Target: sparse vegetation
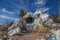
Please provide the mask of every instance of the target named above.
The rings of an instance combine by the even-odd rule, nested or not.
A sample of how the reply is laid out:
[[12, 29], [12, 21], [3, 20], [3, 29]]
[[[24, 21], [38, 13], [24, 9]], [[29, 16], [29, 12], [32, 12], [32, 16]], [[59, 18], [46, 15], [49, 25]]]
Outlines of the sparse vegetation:
[[51, 18], [55, 21], [53, 22], [60, 23], [60, 14], [58, 13], [54, 14], [49, 15], [51, 16]]
[[41, 25], [39, 26], [38, 27], [35, 31], [38, 35], [42, 36], [46, 36], [46, 34], [50, 34], [51, 32], [50, 33], [51, 28], [50, 30], [47, 26], [46, 28], [43, 24], [39, 24]]
[[19, 15], [21, 17], [22, 17], [27, 13], [22, 9], [21, 9]]

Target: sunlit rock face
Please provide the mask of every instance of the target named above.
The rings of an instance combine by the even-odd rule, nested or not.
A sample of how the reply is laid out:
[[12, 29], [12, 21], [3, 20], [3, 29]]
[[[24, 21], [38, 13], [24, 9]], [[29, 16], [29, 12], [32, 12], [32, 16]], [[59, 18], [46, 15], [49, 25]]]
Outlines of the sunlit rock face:
[[[39, 24], [40, 25], [40, 18], [37, 17], [37, 14], [40, 14], [41, 13], [41, 11], [39, 11], [40, 12], [36, 11], [34, 14], [30, 12], [27, 12], [27, 14], [25, 16], [23, 16], [23, 18], [24, 20], [23, 20], [23, 24], [26, 30], [28, 31], [31, 32], [32, 30], [35, 30]], [[37, 12], [38, 12], [38, 13]]]
[[[38, 9], [35, 13], [27, 12], [26, 15], [22, 16], [24, 17], [18, 20], [15, 20], [12, 25], [8, 28], [8, 34], [11, 36], [15, 34], [21, 33], [21, 29], [20, 28], [22, 25], [21, 19], [23, 19], [22, 22], [23, 20], [23, 25], [25, 29], [29, 32], [31, 32], [36, 29], [39, 24], [40, 26], [41, 21], [44, 21], [42, 22], [46, 21], [49, 15], [48, 14], [44, 14], [39, 10]], [[38, 15], [39, 13], [39, 17]]]
[[49, 16], [48, 14], [44, 14], [42, 15], [41, 16], [43, 22], [44, 22], [48, 20]]
[[[40, 26], [40, 23], [46, 21], [48, 19], [49, 15], [47, 14], [43, 14], [40, 10], [36, 10], [36, 12], [34, 13], [29, 12], [22, 18], [26, 18], [25, 19], [24, 21], [27, 23], [25, 23], [27, 30], [31, 31], [36, 29], [39, 24]], [[30, 29], [30, 27], [31, 27], [31, 28]]]
[[32, 14], [34, 13], [29, 12], [22, 18], [24, 18], [23, 23], [24, 26], [27, 31], [30, 32], [32, 31], [35, 25], [34, 24], [35, 19], [35, 15]]
[[8, 35], [11, 36], [15, 34], [19, 34], [21, 31], [20, 26], [20, 22], [19, 24], [20, 20], [15, 20], [12, 25], [8, 28]]
[[36, 11], [34, 14], [35, 16], [39, 14], [40, 14], [40, 18], [38, 18], [42, 20], [42, 22], [43, 22], [47, 21], [49, 17], [49, 14], [45, 13], [44, 15], [42, 12], [43, 11], [37, 10]]
[[[15, 35], [14, 34], [18, 34], [21, 33], [21, 28], [23, 26], [27, 32], [31, 32], [36, 29], [39, 25], [41, 25], [41, 23], [44, 23], [44, 25], [48, 26], [49, 27], [53, 28], [53, 29], [57, 27], [58, 25], [53, 21], [53, 19], [50, 18], [48, 14], [44, 14], [40, 10], [36, 10], [36, 12], [35, 13], [27, 12], [26, 15], [23, 16], [23, 18], [16, 20], [13, 23], [11, 26], [8, 28], [8, 34], [9, 34], [9, 36]], [[24, 22], [22, 23], [22, 21]], [[23, 24], [23, 25], [22, 25]]]
[[[33, 28], [34, 24], [35, 23], [33, 23], [35, 19], [34, 15], [32, 13], [28, 13], [22, 18], [14, 21], [12, 25], [8, 28], [8, 35], [11, 36], [15, 34], [17, 34], [21, 33], [21, 27], [24, 26], [25, 30], [28, 30], [26, 31], [31, 32], [32, 31], [34, 27]], [[23, 24], [22, 26], [22, 22], [23, 20]]]

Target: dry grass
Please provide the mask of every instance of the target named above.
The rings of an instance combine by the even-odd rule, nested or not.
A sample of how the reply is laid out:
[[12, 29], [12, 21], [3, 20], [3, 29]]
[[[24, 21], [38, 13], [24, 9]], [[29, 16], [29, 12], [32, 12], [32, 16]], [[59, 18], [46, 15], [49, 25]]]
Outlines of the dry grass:
[[8, 38], [8, 35], [6, 31], [2, 31], [1, 33], [0, 31], [0, 38]]
[[7, 29], [5, 28], [9, 27], [7, 25], [9, 24], [2, 24], [4, 25], [0, 25], [0, 38], [8, 37]]
[[4, 30], [4, 29], [8, 28], [8, 24], [2, 24], [4, 25], [0, 25], [0, 30]]
[[37, 34], [37, 35], [42, 36], [47, 36], [45, 35], [50, 34], [50, 29], [46, 27], [45, 28], [42, 24], [39, 26], [38, 27], [35, 31]]

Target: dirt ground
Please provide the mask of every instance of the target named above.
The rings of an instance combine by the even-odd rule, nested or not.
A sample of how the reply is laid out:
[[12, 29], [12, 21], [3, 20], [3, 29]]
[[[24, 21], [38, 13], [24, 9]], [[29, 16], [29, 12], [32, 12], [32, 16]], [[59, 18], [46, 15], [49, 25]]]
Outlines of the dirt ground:
[[29, 33], [25, 34], [23, 36], [17, 35], [15, 35], [9, 38], [11, 39], [8, 40], [40, 40], [41, 38], [41, 37], [33, 33]]

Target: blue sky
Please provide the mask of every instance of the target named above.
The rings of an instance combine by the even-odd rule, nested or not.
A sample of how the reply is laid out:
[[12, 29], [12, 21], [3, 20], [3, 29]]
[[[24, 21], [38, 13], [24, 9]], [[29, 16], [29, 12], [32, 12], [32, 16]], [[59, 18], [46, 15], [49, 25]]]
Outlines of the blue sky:
[[0, 24], [1, 24], [14, 20], [19, 18], [18, 14], [21, 8], [22, 10], [22, 8], [26, 11], [30, 11], [34, 13], [36, 10], [37, 9], [42, 9], [40, 10], [44, 13], [48, 13], [49, 14], [58, 12], [58, 0], [0, 0]]

